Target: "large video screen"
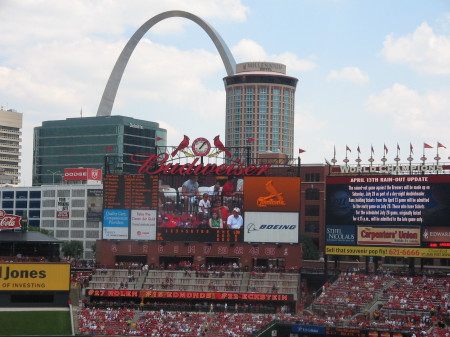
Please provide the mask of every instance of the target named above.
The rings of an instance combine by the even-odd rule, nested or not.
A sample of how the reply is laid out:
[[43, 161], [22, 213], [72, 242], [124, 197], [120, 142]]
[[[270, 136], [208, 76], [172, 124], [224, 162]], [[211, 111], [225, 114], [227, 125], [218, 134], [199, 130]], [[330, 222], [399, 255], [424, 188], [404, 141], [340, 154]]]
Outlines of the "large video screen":
[[161, 188], [160, 205], [157, 230], [157, 240], [166, 241], [232, 242], [281, 242], [297, 243], [299, 222], [298, 217], [298, 212], [300, 208], [300, 178], [272, 177], [200, 176], [181, 176], [168, 178]]
[[[282, 242], [297, 243], [299, 226], [298, 213], [300, 206], [300, 179], [281, 177], [247, 177], [202, 175], [192, 176], [179, 175], [167, 176], [145, 175], [106, 175], [104, 180], [103, 211], [103, 239], [125, 240], [129, 239], [142, 240], [216, 242]], [[244, 186], [247, 190], [244, 194]]]
[[418, 175], [408, 176], [361, 176], [327, 177], [326, 229], [326, 244], [397, 246], [421, 246], [420, 237], [422, 232], [428, 228], [447, 227], [450, 220], [450, 175]]
[[243, 206], [243, 193], [244, 179], [232, 176], [184, 176], [178, 175], [170, 177], [162, 177], [163, 182], [160, 189], [157, 228], [157, 241], [187, 241], [210, 242], [243, 242], [244, 211]]

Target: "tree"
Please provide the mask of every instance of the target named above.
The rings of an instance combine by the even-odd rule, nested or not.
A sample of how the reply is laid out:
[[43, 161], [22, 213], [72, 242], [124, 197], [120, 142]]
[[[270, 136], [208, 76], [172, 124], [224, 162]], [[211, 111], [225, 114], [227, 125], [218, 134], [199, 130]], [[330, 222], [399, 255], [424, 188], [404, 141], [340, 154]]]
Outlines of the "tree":
[[300, 236], [300, 242], [302, 245], [302, 258], [305, 260], [317, 260], [319, 257], [319, 253], [318, 248], [314, 243], [310, 237], [303, 233], [301, 233]]
[[65, 257], [71, 257], [77, 259], [82, 256], [83, 250], [83, 243], [80, 241], [67, 241], [69, 242], [64, 242], [62, 246], [62, 251]]
[[52, 234], [51, 232], [45, 229], [38, 227], [32, 226], [28, 226], [28, 231], [35, 232], [39, 232], [44, 234], [47, 235], [51, 236]]
[[94, 242], [91, 247], [92, 252], [94, 257], [95, 257], [96, 253], [96, 242]]

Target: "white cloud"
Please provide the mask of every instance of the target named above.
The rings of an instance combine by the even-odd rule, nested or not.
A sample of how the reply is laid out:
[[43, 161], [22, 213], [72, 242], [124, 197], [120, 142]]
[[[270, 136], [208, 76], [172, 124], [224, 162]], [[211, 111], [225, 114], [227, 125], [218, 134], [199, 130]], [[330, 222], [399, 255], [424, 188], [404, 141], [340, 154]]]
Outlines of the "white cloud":
[[355, 83], [359, 83], [359, 84], [368, 82], [369, 78], [367, 74], [363, 73], [358, 67], [345, 67], [340, 70], [335, 70], [331, 71], [327, 77], [327, 80], [340, 80], [347, 81]]
[[[2, 36], [0, 40], [0, 104], [24, 113], [22, 171], [23, 180], [30, 185], [33, 139], [33, 128], [45, 120], [56, 120], [79, 116], [83, 106], [83, 116], [95, 116], [99, 102], [109, 75], [118, 56], [133, 32], [155, 15], [168, 10], [186, 10], [210, 22], [223, 21], [241, 22], [246, 20], [249, 10], [240, 0], [198, 0], [192, 3], [181, 0], [167, 0], [160, 2], [137, 0], [130, 4], [125, 2], [105, 0], [93, 1], [24, 0], [0, 2], [0, 17]], [[226, 74], [218, 53], [199, 48], [177, 48], [153, 42], [146, 36], [139, 44], [132, 56], [122, 79], [112, 114], [121, 114], [148, 120], [162, 120], [162, 126], [173, 132], [173, 142], [177, 141], [180, 129], [185, 128], [194, 135], [214, 135], [223, 131], [224, 95], [221, 78]], [[171, 18], [157, 24], [150, 32], [155, 36], [170, 35], [176, 39], [183, 35], [186, 28], [194, 25], [191, 21], [179, 18]], [[213, 81], [219, 85], [211, 86], [207, 81]]]
[[426, 73], [444, 75], [450, 75], [450, 35], [437, 35], [427, 23], [422, 23], [413, 33], [397, 38], [392, 34], [386, 37], [382, 53], [383, 57], [390, 62], [408, 65], [414, 69]]
[[394, 84], [391, 88], [387, 88], [378, 94], [371, 95], [366, 102], [366, 108], [373, 113], [385, 115], [386, 123], [393, 123], [395, 128], [401, 132], [408, 132], [415, 137], [419, 137], [424, 138], [437, 136], [449, 143], [450, 139], [448, 132], [448, 125], [450, 122], [450, 117], [448, 113], [450, 109], [450, 88], [443, 89], [439, 91], [429, 91], [422, 94], [403, 85], [399, 84]]
[[297, 71], [308, 71], [314, 69], [316, 65], [311, 60], [301, 59], [295, 54], [287, 52], [279, 54], [267, 54], [263, 47], [256, 42], [248, 39], [241, 39], [237, 45], [232, 48], [232, 53], [236, 58], [238, 63], [252, 61], [271, 61], [285, 64], [287, 67], [287, 73]]

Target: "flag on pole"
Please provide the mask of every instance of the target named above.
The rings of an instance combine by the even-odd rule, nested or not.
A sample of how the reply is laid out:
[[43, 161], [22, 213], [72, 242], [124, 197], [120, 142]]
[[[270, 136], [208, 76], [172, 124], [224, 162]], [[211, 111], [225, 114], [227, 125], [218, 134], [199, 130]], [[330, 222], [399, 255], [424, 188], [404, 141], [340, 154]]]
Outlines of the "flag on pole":
[[300, 148], [299, 149], [299, 154], [306, 152], [306, 151]]
[[445, 146], [439, 142], [437, 144], [438, 149], [440, 147], [446, 148], [446, 146]]
[[250, 137], [250, 138], [247, 139], [248, 142], [254, 142], [255, 139]]
[[427, 148], [434, 148], [432, 146], [426, 143], [424, 143], [423, 147], [424, 145], [424, 149]]
[[350, 151], [351, 153], [351, 149], [346, 145], [346, 151]]
[[161, 137], [156, 137], [156, 141], [160, 141], [165, 139]]
[[400, 147], [398, 143], [397, 144], [397, 151], [400, 151]]
[[413, 154], [413, 147], [411, 142], [410, 145], [410, 153]]
[[113, 148], [111, 147], [106, 147], [106, 151], [113, 151]]
[[360, 151], [360, 148], [358, 144], [357, 151], [358, 153], [362, 153]]
[[388, 149], [384, 143], [384, 150], [386, 154], [388, 153]]
[[374, 149], [372, 145], [371, 146], [371, 154], [374, 154]]

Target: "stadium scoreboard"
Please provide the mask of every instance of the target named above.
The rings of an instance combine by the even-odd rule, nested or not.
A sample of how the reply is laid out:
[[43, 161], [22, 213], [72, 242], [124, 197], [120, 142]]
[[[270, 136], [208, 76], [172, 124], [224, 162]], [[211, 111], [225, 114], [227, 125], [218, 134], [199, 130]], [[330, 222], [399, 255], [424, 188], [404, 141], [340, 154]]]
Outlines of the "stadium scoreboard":
[[104, 209], [126, 209], [149, 210], [154, 210], [158, 209], [158, 176], [140, 175], [114, 175], [110, 174], [105, 176], [104, 181]]

